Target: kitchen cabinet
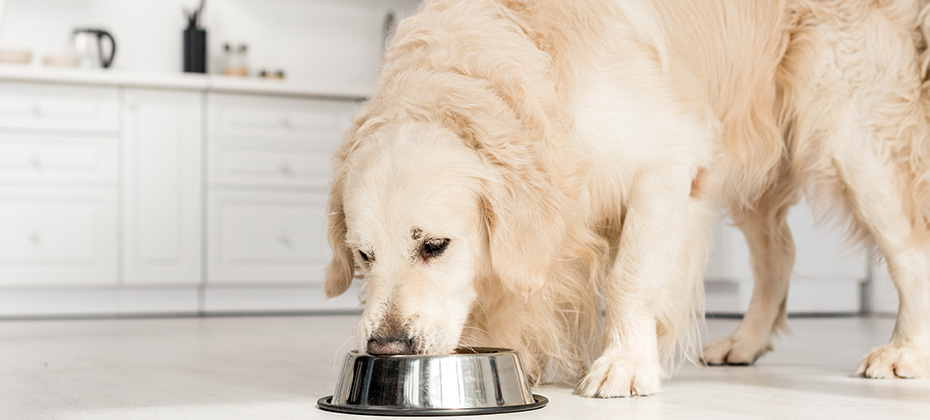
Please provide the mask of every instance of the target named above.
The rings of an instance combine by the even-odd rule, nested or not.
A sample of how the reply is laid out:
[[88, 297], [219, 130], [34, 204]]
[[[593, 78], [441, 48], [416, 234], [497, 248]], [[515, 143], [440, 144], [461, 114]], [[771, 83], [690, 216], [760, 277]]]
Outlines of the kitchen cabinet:
[[104, 286], [118, 286], [117, 259], [118, 246], [117, 195], [118, 172], [117, 139], [117, 89], [113, 87], [85, 86], [62, 86], [45, 84], [0, 82], [0, 287], [33, 288]]
[[80, 86], [28, 83], [0, 82], [0, 128], [7, 129], [78, 132], [117, 132], [117, 89], [112, 87]]
[[15, 134], [5, 133], [0, 135], [0, 180], [33, 185], [47, 183], [59, 184], [116, 183], [118, 176], [118, 143], [115, 138], [106, 136], [72, 136], [56, 134]]
[[123, 195], [123, 285], [131, 286], [199, 286], [202, 275], [202, 175], [203, 93], [196, 92], [133, 89], [122, 90]]
[[330, 161], [351, 121], [355, 102], [302, 98], [262, 97], [227, 94], [210, 94], [208, 98], [207, 153], [208, 170], [207, 181], [207, 286], [289, 286], [300, 285], [318, 288], [322, 285], [322, 274], [331, 256], [325, 237], [326, 205], [331, 169]]
[[114, 189], [0, 187], [0, 287], [38, 287], [117, 286], [117, 250], [116, 193]]
[[328, 244], [325, 240], [326, 206], [326, 193], [211, 191], [208, 196], [208, 261], [209, 285], [296, 285], [321, 285], [322, 275], [331, 255]]
[[0, 317], [45, 315], [182, 314], [229, 312], [357, 309], [358, 303], [352, 294], [326, 302], [320, 285], [331, 254], [325, 237], [326, 203], [331, 173], [330, 160], [350, 124], [359, 96], [352, 91], [341, 98], [329, 91], [317, 95], [318, 86], [288, 88], [280, 83], [184, 77], [151, 80], [132, 75], [107, 76], [83, 73], [16, 74], [27, 80], [9, 81], [0, 70]]
[[332, 100], [259, 96], [216, 93], [210, 93], [208, 102], [209, 126], [209, 135], [211, 140], [253, 139], [278, 140], [292, 140], [300, 143], [313, 142], [323, 142], [330, 143], [337, 140], [346, 127], [346, 117], [350, 118], [354, 108], [354, 102], [341, 100]]
[[291, 192], [300, 189], [327, 190], [331, 172], [330, 161], [351, 121], [355, 103], [351, 101], [264, 97], [222, 94], [210, 94], [208, 102], [208, 183], [211, 187], [224, 188], [291, 187]]

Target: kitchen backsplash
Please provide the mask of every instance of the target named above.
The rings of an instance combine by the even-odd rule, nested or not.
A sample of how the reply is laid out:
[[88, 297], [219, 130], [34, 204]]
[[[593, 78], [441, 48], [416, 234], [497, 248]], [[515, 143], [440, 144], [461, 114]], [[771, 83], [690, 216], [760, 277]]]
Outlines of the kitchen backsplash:
[[[207, 30], [208, 73], [222, 73], [223, 44], [227, 42], [246, 43], [248, 47], [248, 64], [254, 76], [261, 69], [284, 70], [288, 81], [332, 81], [336, 83], [369, 84], [375, 80], [381, 51], [382, 31], [386, 16], [392, 11], [401, 16], [411, 13], [420, 2], [413, 0], [207, 0], [203, 23]], [[32, 65], [41, 65], [42, 56], [71, 52], [70, 33], [76, 27], [100, 27], [109, 30], [117, 38], [118, 50], [113, 69], [155, 73], [180, 72], [182, 68], [182, 33], [186, 22], [181, 10], [196, 7], [198, 0], [0, 0], [0, 48], [23, 49], [33, 52]]]

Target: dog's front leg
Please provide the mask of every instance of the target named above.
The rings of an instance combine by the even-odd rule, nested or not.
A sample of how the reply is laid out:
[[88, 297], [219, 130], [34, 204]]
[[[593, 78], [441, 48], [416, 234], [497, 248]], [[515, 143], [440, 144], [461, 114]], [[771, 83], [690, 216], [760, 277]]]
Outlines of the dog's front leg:
[[605, 285], [606, 305], [606, 318], [603, 353], [593, 364], [588, 373], [577, 389], [578, 394], [589, 397], [623, 397], [652, 394], [659, 391], [664, 371], [660, 361], [657, 338], [657, 317], [674, 305], [690, 305], [691, 302], [669, 302], [676, 293], [668, 293], [674, 273], [678, 272], [676, 265], [683, 241], [684, 232], [688, 231], [686, 223], [690, 178], [679, 171], [670, 170], [641, 174], [636, 177], [631, 194], [627, 200], [618, 256]]

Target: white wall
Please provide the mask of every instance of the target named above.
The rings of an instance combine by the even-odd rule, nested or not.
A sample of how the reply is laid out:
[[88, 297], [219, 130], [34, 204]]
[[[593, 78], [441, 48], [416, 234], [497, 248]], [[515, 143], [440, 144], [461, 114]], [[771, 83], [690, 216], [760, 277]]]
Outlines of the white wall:
[[[341, 83], [372, 83], [377, 75], [383, 20], [390, 9], [406, 15], [419, 3], [415, 0], [208, 0], [204, 20], [208, 34], [209, 72], [218, 72], [223, 42], [242, 41], [249, 44], [249, 63], [252, 68], [284, 68], [290, 81], [329, 80]], [[69, 52], [71, 29], [80, 26], [98, 26], [115, 34], [118, 46], [114, 69], [145, 72], [180, 72], [182, 64], [181, 35], [186, 23], [181, 11], [183, 7], [194, 7], [198, 0], [4, 0], [0, 0], [5, 9], [0, 15], [0, 48], [23, 48], [33, 51], [34, 63], [39, 63], [43, 55]]]

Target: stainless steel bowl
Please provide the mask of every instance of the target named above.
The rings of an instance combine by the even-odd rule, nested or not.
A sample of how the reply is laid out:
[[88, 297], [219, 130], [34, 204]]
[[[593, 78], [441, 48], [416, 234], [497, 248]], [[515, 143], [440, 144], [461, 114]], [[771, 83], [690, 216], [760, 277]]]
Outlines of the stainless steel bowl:
[[511, 350], [492, 348], [466, 349], [450, 355], [409, 355], [373, 356], [353, 351], [347, 354], [333, 395], [319, 399], [318, 406], [324, 410], [356, 414], [413, 416], [483, 414], [532, 410], [545, 406], [549, 400], [531, 392], [519, 354]]

